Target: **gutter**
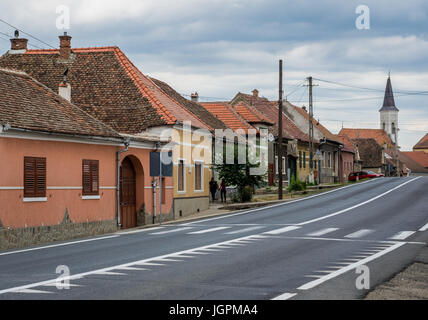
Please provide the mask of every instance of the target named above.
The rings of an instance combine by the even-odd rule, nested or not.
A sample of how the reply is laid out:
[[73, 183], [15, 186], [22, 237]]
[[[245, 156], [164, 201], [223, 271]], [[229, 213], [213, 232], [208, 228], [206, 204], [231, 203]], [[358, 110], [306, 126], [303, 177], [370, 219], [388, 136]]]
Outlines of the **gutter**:
[[130, 142], [130, 138], [126, 138], [123, 142], [125, 146], [125, 148], [116, 152], [116, 165], [117, 175], [116, 196], [116, 200], [117, 220], [117, 224], [119, 228], [121, 227], [120, 212], [120, 158], [121, 154], [128, 151]]

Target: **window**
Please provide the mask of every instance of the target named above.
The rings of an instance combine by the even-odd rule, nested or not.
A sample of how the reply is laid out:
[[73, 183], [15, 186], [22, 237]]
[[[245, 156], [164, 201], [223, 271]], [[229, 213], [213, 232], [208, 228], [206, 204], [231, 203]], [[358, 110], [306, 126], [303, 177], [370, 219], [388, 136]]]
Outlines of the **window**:
[[82, 160], [82, 186], [83, 188], [82, 195], [99, 195], [99, 160]]
[[275, 156], [275, 174], [278, 174], [278, 166], [279, 168], [278, 161], [278, 156]]
[[184, 191], [184, 185], [185, 173], [185, 169], [184, 160], [179, 160], [178, 165], [178, 191]]
[[282, 157], [282, 173], [285, 174], [286, 174], [286, 164], [285, 157]]
[[327, 154], [327, 168], [331, 168], [331, 154], [329, 151]]
[[303, 152], [299, 151], [299, 168], [302, 168], [302, 153]]
[[303, 167], [306, 168], [306, 152], [303, 152]]
[[42, 198], [46, 197], [46, 158], [28, 157], [24, 157], [24, 198]]
[[321, 164], [322, 168], [325, 168], [325, 154], [323, 150], [322, 153]]
[[202, 190], [202, 174], [203, 176], [202, 167], [203, 167], [202, 163], [195, 163], [195, 190], [199, 191]]

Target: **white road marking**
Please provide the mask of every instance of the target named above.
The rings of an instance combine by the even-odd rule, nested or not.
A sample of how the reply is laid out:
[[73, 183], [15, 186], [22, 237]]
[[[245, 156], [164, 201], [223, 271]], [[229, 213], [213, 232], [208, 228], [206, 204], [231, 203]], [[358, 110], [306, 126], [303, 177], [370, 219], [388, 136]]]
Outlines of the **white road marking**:
[[[104, 268], [85, 272], [68, 276], [61, 278], [62, 281], [80, 279], [86, 276], [95, 274], [99, 274], [105, 272], [111, 272], [118, 268], [136, 265], [146, 265], [152, 264], [152, 261], [160, 260], [166, 258], [166, 259], [175, 255], [180, 254], [192, 254], [196, 253], [195, 251], [207, 249], [214, 245], [228, 244], [234, 241], [248, 239], [252, 238], [252, 236], [246, 236], [238, 239], [230, 240], [208, 245], [176, 252], [155, 257], [148, 258], [127, 263]], [[0, 290], [0, 294], [3, 294], [13, 292], [19, 290], [31, 289], [37, 287], [56, 282], [57, 278], [47, 280], [10, 288]], [[217, 251], [219, 250], [211, 249]]]
[[154, 261], [169, 262], [182, 262], [183, 260], [174, 259], [166, 258], [158, 258], [160, 259], [155, 259]]
[[121, 267], [114, 269], [117, 270], [123, 270], [128, 271], [126, 270], [135, 271], [141, 271], [148, 270], [150, 269], [141, 268], [126, 266], [128, 267]]
[[359, 261], [351, 264], [331, 273], [324, 276], [316, 280], [307, 283], [303, 285], [298, 288], [300, 290], [306, 290], [314, 288], [320, 284], [338, 276], [351, 270], [352, 270], [361, 265], [367, 264], [367, 263], [376, 259], [390, 252], [391, 252], [404, 245], [406, 243], [397, 243], [384, 250], [377, 253], [373, 255]]
[[150, 233], [150, 235], [160, 235], [164, 234], [177, 232], [191, 229], [191, 227], [181, 227], [183, 228], [178, 228], [170, 230], [161, 231], [153, 233]]
[[[42, 286], [51, 287], [57, 287], [57, 283], [49, 283], [51, 284], [46, 284]], [[82, 285], [68, 283], [67, 285], [70, 287], [82, 287]], [[62, 285], [64, 285], [63, 283]]]
[[113, 236], [99, 237], [101, 238], [88, 239], [70, 242], [57, 244], [40, 247], [26, 249], [8, 252], [0, 253], [0, 256], [13, 254], [38, 250], [39, 250], [56, 247], [64, 246], [82, 243], [107, 239], [114, 238], [118, 237], [120, 235], [111, 235]]
[[318, 231], [307, 234], [309, 236], [321, 236], [326, 234], [329, 233], [339, 230], [339, 228], [324, 228], [326, 229], [322, 229]]
[[341, 190], [368, 183], [375, 181], [379, 181], [375, 179], [371, 179], [373, 180], [370, 180], [351, 185], [345, 186], [339, 188], [324, 192], [310, 196], [286, 202], [258, 208], [245, 211], [232, 214], [227, 214], [217, 217], [200, 220], [183, 224], [181, 225], [187, 225], [194, 224], [202, 222], [211, 221], [226, 218], [240, 215], [258, 211], [266, 209], [268, 209], [280, 206], [284, 206], [293, 203], [303, 201], [310, 199]]
[[282, 294], [270, 300], [287, 300], [297, 295], [297, 293], [285, 293], [283, 294]]
[[360, 230], [350, 234], [346, 235], [345, 238], [355, 239], [356, 238], [360, 238], [365, 236], [373, 232], [374, 232], [374, 230], [368, 229], [362, 229]]
[[145, 232], [150, 232], [156, 230], [164, 229], [166, 227], [162, 227], [161, 226], [157, 227], [153, 227], [144, 229], [140, 229], [136, 230], [123, 232], [121, 231], [116, 232], [116, 234], [121, 235], [126, 235], [138, 233]]
[[12, 291], [12, 293], [18, 293], [35, 294], [52, 294], [53, 292], [39, 290], [31, 289], [22, 289], [20, 290]]
[[202, 234], [206, 233], [213, 232], [217, 231], [232, 228], [230, 227], [216, 227], [214, 228], [206, 229], [192, 232], [186, 233], [189, 234]]
[[370, 199], [353, 206], [321, 217], [309, 220], [296, 224], [297, 225], [304, 225], [329, 218], [347, 212], [356, 208], [362, 206], [378, 199], [402, 187], [407, 184], [416, 180], [420, 178], [421, 177], [417, 177], [413, 179], [405, 182], [381, 194]]
[[138, 262], [134, 264], [139, 265], [155, 266], [166, 266], [166, 264], [159, 263], [149, 262]]
[[422, 231], [420, 232], [428, 230], [428, 223], [426, 224], [419, 229], [418, 231]]
[[394, 240], [403, 240], [407, 238], [416, 232], [417, 231], [403, 231], [399, 232], [389, 239]]
[[[96, 272], [92, 274], [99, 275], [128, 275], [124, 273], [113, 272], [109, 271], [98, 271], [100, 272]], [[115, 268], [115, 269], [119, 269], [120, 267], [119, 268]]]
[[225, 233], [226, 234], [233, 234], [242, 233], [255, 230], [263, 228], [263, 226], [252, 226], [254, 227], [250, 227], [238, 230], [232, 231]]
[[285, 227], [273, 230], [266, 232], [265, 232], [262, 234], [273, 235], [281, 234], [283, 233], [294, 230], [301, 228], [297, 226], [288, 226], [286, 227]]

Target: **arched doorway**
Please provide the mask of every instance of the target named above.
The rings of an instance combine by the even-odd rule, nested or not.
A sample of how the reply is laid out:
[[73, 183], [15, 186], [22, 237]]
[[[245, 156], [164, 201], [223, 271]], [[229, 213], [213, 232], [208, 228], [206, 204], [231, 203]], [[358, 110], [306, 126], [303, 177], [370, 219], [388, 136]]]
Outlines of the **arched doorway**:
[[131, 228], [137, 226], [136, 207], [136, 173], [133, 165], [128, 156], [122, 162], [120, 172], [120, 219], [122, 228]]

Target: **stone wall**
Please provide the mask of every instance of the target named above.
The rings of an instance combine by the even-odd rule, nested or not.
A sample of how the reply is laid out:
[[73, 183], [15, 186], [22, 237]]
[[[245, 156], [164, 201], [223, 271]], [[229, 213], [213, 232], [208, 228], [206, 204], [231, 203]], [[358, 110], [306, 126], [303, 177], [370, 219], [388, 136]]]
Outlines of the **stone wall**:
[[9, 229], [2, 226], [0, 221], [0, 250], [4, 250], [25, 247], [57, 241], [61, 241], [115, 232], [118, 230], [116, 220], [93, 221], [77, 223], [73, 223], [70, 219], [66, 210], [63, 221], [59, 225], [42, 226], [19, 228]]

